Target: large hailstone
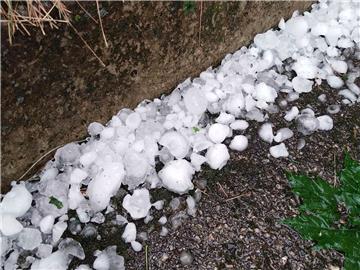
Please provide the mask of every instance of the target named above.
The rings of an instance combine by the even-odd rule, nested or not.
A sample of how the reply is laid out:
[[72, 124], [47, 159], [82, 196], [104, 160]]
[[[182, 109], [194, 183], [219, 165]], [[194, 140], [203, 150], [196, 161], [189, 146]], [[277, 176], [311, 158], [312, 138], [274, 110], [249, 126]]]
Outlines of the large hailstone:
[[229, 148], [238, 151], [244, 151], [248, 146], [248, 140], [246, 136], [242, 135], [238, 135], [234, 137], [229, 146]]
[[298, 93], [307, 93], [311, 91], [312, 90], [313, 82], [304, 78], [302, 78], [298, 76], [297, 76], [292, 79], [292, 83], [294, 90]]
[[23, 228], [22, 224], [18, 221], [17, 222], [16, 218], [10, 215], [6, 215], [1, 214], [0, 217], [0, 230], [3, 235], [8, 236], [14, 235], [20, 232]]
[[195, 171], [189, 162], [183, 159], [178, 160], [174, 160], [167, 163], [163, 169], [159, 172], [159, 176], [163, 183], [163, 185], [169, 190], [181, 194], [185, 193], [193, 188], [192, 177]]
[[314, 79], [318, 72], [318, 69], [314, 64], [311, 59], [303, 56], [302, 56], [297, 59], [292, 68], [294, 68], [293, 69], [299, 77], [305, 78], [308, 79]]
[[226, 125], [218, 123], [214, 123], [216, 124], [211, 125], [208, 131], [208, 135], [211, 140], [215, 143], [219, 143], [223, 142], [230, 132], [230, 128]]
[[207, 162], [212, 169], [222, 169], [226, 164], [230, 157], [227, 147], [223, 144], [215, 144], [208, 149], [206, 154]]
[[108, 205], [112, 196], [115, 195], [120, 186], [123, 179], [125, 175], [124, 167], [123, 167], [122, 163], [116, 162], [111, 162], [104, 165], [102, 172], [95, 176], [95, 178], [89, 183], [87, 191], [92, 209], [97, 212], [105, 209]]
[[134, 191], [132, 195], [128, 194], [125, 196], [122, 205], [131, 216], [134, 219], [140, 219], [146, 217], [151, 207], [150, 196], [149, 192], [147, 189], [143, 188], [142, 189], [138, 189]]
[[277, 93], [275, 89], [269, 86], [262, 82], [256, 85], [255, 90], [256, 99], [261, 101], [268, 102], [274, 102], [277, 96]]
[[272, 30], [268, 30], [267, 32], [255, 35], [254, 42], [256, 46], [264, 50], [273, 49], [277, 47], [280, 41], [276, 34], [276, 32]]
[[0, 205], [0, 213], [10, 215], [14, 217], [20, 217], [24, 215], [29, 209], [31, 206], [32, 200], [32, 196], [28, 190], [26, 188], [24, 184], [20, 184], [12, 187], [11, 191], [6, 194], [3, 199]]
[[288, 157], [289, 155], [289, 154], [286, 147], [284, 143], [283, 143], [270, 147], [270, 154], [275, 158], [284, 157]]
[[31, 228], [24, 228], [20, 233], [18, 236], [17, 240], [18, 242], [18, 246], [26, 250], [32, 250], [36, 248], [41, 244], [42, 240], [41, 232], [37, 229]]
[[176, 131], [168, 131], [170, 132], [166, 132], [161, 138], [160, 137], [159, 144], [167, 148], [172, 155], [178, 159], [180, 159], [184, 158], [187, 154], [189, 150], [189, 143], [185, 137], [178, 132]]
[[274, 136], [273, 132], [272, 125], [271, 123], [264, 123], [260, 128], [258, 132], [258, 134], [262, 140], [263, 140], [269, 143], [272, 143]]
[[194, 87], [188, 89], [183, 96], [186, 109], [191, 113], [195, 115], [200, 115], [206, 111], [207, 106], [208, 102], [206, 97], [202, 90]]

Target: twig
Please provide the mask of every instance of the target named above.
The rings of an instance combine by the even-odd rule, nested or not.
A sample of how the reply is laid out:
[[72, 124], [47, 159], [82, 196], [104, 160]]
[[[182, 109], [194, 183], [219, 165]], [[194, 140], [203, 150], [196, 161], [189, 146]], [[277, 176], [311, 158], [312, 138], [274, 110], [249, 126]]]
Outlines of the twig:
[[248, 193], [242, 194], [240, 194], [225, 200], [225, 202], [231, 201], [238, 198], [245, 196], [247, 196], [251, 193], [249, 191]]
[[221, 184], [218, 182], [217, 183], [220, 189], [224, 194], [227, 199], [228, 196]]
[[148, 270], [149, 270], [148, 257], [148, 245], [145, 245], [145, 269]]
[[99, 4], [98, 0], [96, 0], [97, 9], [99, 18], [100, 26], [102, 33], [106, 48], [108, 48], [108, 45], [106, 37], [104, 31], [101, 17], [100, 13]]
[[202, 22], [203, 6], [203, 1], [200, 1], [200, 16], [199, 27], [198, 40], [200, 46], [201, 44], [201, 34]]
[[[64, 146], [65, 144], [58, 146], [50, 150], [39, 158], [36, 162], [31, 165], [30, 168], [17, 180], [20, 180], [28, 174], [41, 160], [54, 151]], [[83, 140], [76, 141], [73, 143], [78, 143], [86, 141], [85, 139]]]
[[69, 22], [70, 27], [71, 27], [84, 43], [85, 45], [93, 54], [98, 60], [103, 67], [107, 67], [106, 66], [104, 63], [97, 55], [88, 44], [85, 40], [76, 29], [72, 24], [72, 23]]
[[84, 12], [97, 24], [98, 24], [98, 22], [86, 9], [82, 6], [78, 0], [76, 0], [77, 3]]

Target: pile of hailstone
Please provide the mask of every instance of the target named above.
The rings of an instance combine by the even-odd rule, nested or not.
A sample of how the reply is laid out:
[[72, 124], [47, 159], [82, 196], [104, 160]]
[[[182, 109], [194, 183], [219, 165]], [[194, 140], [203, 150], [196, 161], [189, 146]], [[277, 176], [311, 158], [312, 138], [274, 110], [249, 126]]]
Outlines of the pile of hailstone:
[[[106, 126], [99, 123], [91, 123], [88, 128], [89, 137], [86, 143], [70, 143], [58, 150], [53, 160], [48, 163], [41, 173], [39, 182], [14, 184], [11, 191], [4, 196], [0, 206], [1, 254], [1, 266], [7, 269], [25, 268], [38, 269], [66, 269], [74, 256], [83, 260], [85, 256], [81, 244], [70, 238], [63, 238], [63, 233], [67, 230], [90, 235], [96, 228], [91, 224], [104, 222], [106, 214], [112, 211], [111, 199], [122, 186], [130, 192], [123, 199], [123, 207], [128, 214], [127, 218], [121, 215], [117, 217], [118, 224], [124, 226], [123, 238], [136, 252], [142, 249], [133, 220], [143, 219], [147, 221], [151, 219], [151, 211], [162, 209], [163, 201], [152, 202], [149, 190], [162, 187], [179, 194], [185, 194], [194, 188], [192, 177], [205, 164], [216, 170], [222, 169], [230, 159], [229, 150], [244, 151], [248, 146], [246, 130], [252, 121], [263, 122], [257, 134], [261, 139], [269, 143], [269, 154], [275, 158], [285, 157], [289, 155], [285, 142], [294, 135], [294, 131], [287, 127], [276, 127], [268, 121], [268, 114], [279, 112], [279, 107], [288, 109], [284, 119], [289, 122], [295, 121], [298, 132], [306, 136], [318, 131], [325, 131], [334, 128], [330, 114], [340, 111], [335, 105], [328, 110], [330, 115], [320, 115], [308, 108], [298, 108], [290, 104], [304, 93], [310, 92], [314, 86], [326, 81], [343, 98], [342, 103], [350, 105], [359, 101], [360, 89], [354, 82], [359, 76], [360, 70], [347, 61], [344, 55], [351, 55], [359, 59], [360, 13], [356, 12], [356, 2], [320, 2], [302, 16], [295, 12], [289, 21], [280, 20], [279, 30], [270, 30], [255, 37], [253, 44], [225, 57], [218, 69], [209, 68], [193, 80], [188, 79], [182, 83], [169, 95], [151, 102], [143, 101], [135, 110], [123, 109], [110, 120]], [[124, 269], [124, 258], [116, 252], [116, 246], [112, 246], [94, 253], [96, 258], [91, 268], [96, 269]], [[187, 196], [188, 214], [195, 215], [195, 201], [193, 197]], [[69, 218], [67, 214], [70, 209], [75, 210], [79, 221]], [[19, 263], [18, 259], [21, 254], [28, 254], [25, 261]], [[244, 135], [232, 136], [234, 130], [241, 130]], [[228, 146], [223, 143], [226, 138], [233, 138]], [[81, 265], [77, 269], [92, 269], [87, 265]], [[166, 217], [161, 217], [160, 224], [166, 223]], [[306, 143], [303, 138], [299, 144], [301, 148]], [[323, 95], [318, 98], [323, 101], [327, 98]], [[159, 163], [162, 170], [155, 170]], [[280, 93], [285, 99], [278, 98]], [[162, 233], [166, 236], [166, 227]]]

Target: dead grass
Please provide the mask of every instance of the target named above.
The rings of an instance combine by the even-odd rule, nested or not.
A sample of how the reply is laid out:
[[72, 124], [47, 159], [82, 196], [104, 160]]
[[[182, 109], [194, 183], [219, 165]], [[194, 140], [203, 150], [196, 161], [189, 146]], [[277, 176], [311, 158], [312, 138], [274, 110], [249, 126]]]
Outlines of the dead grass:
[[[29, 28], [34, 27], [38, 29], [45, 35], [45, 26], [47, 25], [52, 29], [58, 29], [61, 24], [69, 25], [79, 37], [85, 45], [98, 60], [102, 66], [106, 66], [103, 62], [80, 34], [71, 22], [71, 12], [66, 5], [66, 1], [62, 0], [49, 0], [51, 1], [35, 0], [17, 1], [9, 0], [2, 0], [0, 13], [1, 17], [1, 23], [7, 25], [8, 35], [10, 44], [13, 43], [15, 33], [18, 31], [23, 34], [31, 36]], [[104, 31], [100, 14], [99, 1], [95, 0], [99, 18], [98, 22], [81, 4], [80, 1], [75, 1], [95, 23], [100, 25], [102, 36], [106, 47], [108, 47], [108, 43]]]

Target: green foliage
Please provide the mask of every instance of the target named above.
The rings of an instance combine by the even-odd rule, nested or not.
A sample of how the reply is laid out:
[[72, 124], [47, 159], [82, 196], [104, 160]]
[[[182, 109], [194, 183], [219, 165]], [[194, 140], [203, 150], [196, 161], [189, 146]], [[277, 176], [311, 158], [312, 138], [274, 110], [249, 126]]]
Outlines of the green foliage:
[[[287, 176], [294, 193], [302, 198], [302, 203], [299, 208], [301, 214], [296, 217], [287, 219], [283, 222], [289, 225], [301, 234], [305, 239], [314, 241], [316, 243], [315, 248], [320, 249], [335, 249], [345, 254], [345, 270], [360, 269], [360, 163], [355, 161], [346, 153], [344, 161], [344, 167], [338, 176], [342, 184], [338, 187], [333, 187], [321, 178], [311, 179], [304, 175], [295, 175], [289, 172]], [[340, 207], [345, 207], [346, 211], [346, 217], [343, 217], [339, 211]]]
[[193, 134], [194, 133], [196, 133], [200, 131], [201, 130], [197, 127], [192, 127]]
[[74, 18], [75, 22], [80, 22], [81, 18], [82, 17], [78, 14], [76, 14]]
[[196, 2], [194, 1], [184, 1], [184, 4], [183, 9], [186, 15], [195, 11], [196, 7]]
[[53, 196], [51, 196], [49, 202], [49, 203], [54, 205], [59, 209], [61, 209], [63, 207], [63, 203]]

